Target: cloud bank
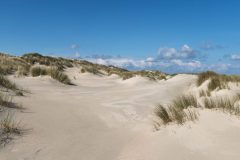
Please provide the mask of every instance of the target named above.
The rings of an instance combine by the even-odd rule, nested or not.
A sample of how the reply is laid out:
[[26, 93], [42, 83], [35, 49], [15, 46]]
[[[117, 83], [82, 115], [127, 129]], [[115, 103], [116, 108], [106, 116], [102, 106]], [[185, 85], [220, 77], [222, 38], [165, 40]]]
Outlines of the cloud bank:
[[[205, 62], [206, 58], [201, 52], [201, 50], [194, 49], [187, 44], [185, 44], [178, 48], [168, 47], [160, 47], [155, 55], [156, 56], [149, 57], [142, 59], [137, 59], [129, 58], [118, 56], [117, 57], [104, 55], [94, 55], [86, 57], [85, 59], [94, 63], [106, 65], [111, 65], [128, 69], [137, 70], [145, 69], [154, 70], [160, 70], [164, 72], [171, 73], [188, 73], [199, 72], [209, 70], [213, 70], [222, 73], [240, 73], [240, 65], [235, 65], [232, 63], [227, 63], [219, 62], [215, 64], [208, 64]], [[235, 54], [231, 55], [229, 59], [236, 61], [240, 59], [240, 54]], [[209, 45], [204, 46], [208, 49], [212, 48], [212, 49], [218, 46]]]

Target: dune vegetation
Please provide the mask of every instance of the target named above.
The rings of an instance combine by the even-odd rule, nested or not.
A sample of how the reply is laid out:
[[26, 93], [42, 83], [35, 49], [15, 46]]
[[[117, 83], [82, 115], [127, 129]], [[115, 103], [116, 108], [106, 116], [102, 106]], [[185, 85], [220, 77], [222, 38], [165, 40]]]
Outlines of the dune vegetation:
[[209, 80], [208, 86], [208, 90], [211, 91], [215, 90], [216, 89], [224, 89], [228, 88], [228, 83], [231, 82], [236, 82], [236, 83], [240, 82], [240, 76], [234, 75], [229, 75], [219, 74], [212, 71], [205, 71], [207, 72], [203, 72], [199, 74], [198, 73], [197, 85], [200, 86], [206, 81]]
[[[159, 80], [166, 79], [167, 74], [163, 73], [159, 71], [150, 71], [146, 70], [138, 71], [131, 71], [117, 67], [113, 66], [108, 66], [99, 64], [95, 64], [84, 60], [79, 60], [67, 59], [59, 57], [44, 56], [38, 53], [28, 53], [23, 55], [19, 57], [1, 53], [0, 56], [0, 73], [4, 75], [15, 74], [15, 73], [19, 76], [25, 76], [32, 75], [33, 77], [38, 76], [49, 75], [47, 68], [55, 68], [58, 70], [57, 75], [52, 73], [51, 77], [57, 80], [65, 77], [63, 71], [67, 68], [77, 67], [81, 68], [79, 73], [85, 73], [87, 72], [96, 75], [102, 75], [109, 76], [115, 74], [122, 78], [124, 80], [137, 76], [142, 76], [154, 81]], [[71, 84], [67, 82], [67, 78], [63, 78], [66, 80], [61, 80], [58, 82], [64, 82], [64, 84]]]
[[175, 122], [178, 124], [185, 124], [183, 123], [189, 120], [193, 121], [197, 119], [197, 113], [195, 109], [199, 107], [199, 105], [195, 96], [191, 95], [182, 95], [184, 96], [180, 96], [175, 99], [168, 105], [164, 106], [160, 104], [156, 106], [155, 111], [156, 116], [162, 121], [159, 123], [158, 121], [156, 124], [156, 128], [161, 125], [161, 122], [165, 125], [171, 122]]
[[[0, 89], [1, 87], [0, 94], [0, 146], [5, 145], [11, 141], [16, 135], [20, 135], [22, 132], [21, 128], [14, 118], [13, 114], [11, 111], [11, 110], [18, 109], [22, 110], [23, 108], [22, 106], [18, 104], [13, 101], [13, 97], [11, 94], [12, 90], [13, 91], [18, 94], [15, 95], [22, 95], [22, 92], [16, 84], [12, 82], [3, 75], [0, 75]], [[1, 90], [3, 89], [8, 89], [6, 90]]]
[[[165, 125], [171, 123], [183, 124], [187, 121], [194, 121], [198, 119], [199, 114], [199, 110], [203, 109], [220, 110], [224, 112], [224, 113], [228, 113], [232, 115], [240, 116], [240, 94], [238, 93], [234, 96], [227, 97], [229, 91], [225, 91], [225, 95], [221, 96], [215, 96], [210, 93], [215, 90], [218, 91], [224, 89], [229, 89], [229, 82], [237, 84], [240, 82], [240, 77], [235, 75], [225, 75], [214, 73], [216, 72], [208, 71], [199, 74], [197, 80], [197, 85], [199, 89], [199, 92], [194, 92], [190, 94], [186, 95], [180, 96], [172, 100], [170, 104], [164, 106], [164, 105], [160, 104], [156, 106], [154, 113], [158, 119], [155, 124], [157, 130], [161, 124]], [[207, 90], [201, 88], [201, 86], [204, 82], [208, 81]]]

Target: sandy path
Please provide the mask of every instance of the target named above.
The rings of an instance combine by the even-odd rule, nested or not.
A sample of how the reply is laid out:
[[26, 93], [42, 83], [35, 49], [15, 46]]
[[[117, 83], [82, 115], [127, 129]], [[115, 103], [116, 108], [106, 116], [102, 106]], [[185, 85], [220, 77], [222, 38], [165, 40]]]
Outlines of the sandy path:
[[47, 77], [37, 78], [14, 78], [15, 82], [25, 88], [29, 89], [32, 93], [23, 98], [15, 99], [24, 105], [29, 113], [18, 113], [18, 118], [22, 120], [26, 128], [30, 128], [33, 130], [15, 141], [0, 152], [0, 160], [14, 160], [18, 159], [35, 160], [72, 160], [80, 159], [87, 160], [111, 160], [121, 158], [121, 154], [132, 140], [139, 135], [139, 131], [153, 132], [150, 118], [151, 116], [152, 108], [156, 103], [165, 102], [177, 95], [181, 94], [184, 90], [188, 88], [195, 78], [194, 76], [186, 75], [179, 75], [169, 80], [156, 83], [137, 78], [128, 80], [124, 82], [115, 77], [98, 77], [90, 75], [83, 75], [85, 76], [75, 78], [74, 82], [79, 86], [65, 86], [54, 81]]

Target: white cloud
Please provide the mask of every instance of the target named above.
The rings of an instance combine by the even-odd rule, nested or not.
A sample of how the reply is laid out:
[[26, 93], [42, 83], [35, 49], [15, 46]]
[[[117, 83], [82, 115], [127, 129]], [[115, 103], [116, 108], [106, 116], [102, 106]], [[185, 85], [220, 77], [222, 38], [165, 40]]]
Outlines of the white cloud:
[[80, 52], [76, 51], [75, 53], [75, 57], [78, 58], [80, 57]]
[[223, 49], [226, 47], [224, 46], [219, 44], [215, 44], [210, 42], [205, 42], [199, 47], [202, 49], [207, 51], [210, 50], [219, 49]]
[[112, 58], [108, 59], [98, 58], [94, 59], [92, 58], [87, 60], [89, 60], [89, 61], [100, 64], [107, 65], [113, 65], [119, 67], [126, 67], [130, 66], [139, 67], [145, 67], [145, 61], [137, 61], [132, 59], [124, 58]]
[[149, 57], [145, 60], [148, 62], [150, 62], [154, 61], [154, 58], [153, 57]]
[[238, 54], [233, 54], [232, 56], [231, 54], [231, 59], [234, 60], [240, 60], [240, 55]]
[[75, 44], [73, 44], [69, 47], [74, 50], [79, 48], [79, 45]]
[[192, 48], [185, 44], [185, 45], [182, 46], [180, 50], [180, 57], [185, 58], [189, 58], [195, 55], [195, 52]]
[[160, 68], [158, 69], [170, 67], [176, 68], [180, 67], [189, 68], [189, 67], [193, 69], [196, 68], [200, 68], [202, 65], [200, 61], [194, 61], [192, 60], [184, 61], [180, 59], [173, 59], [169, 61], [161, 60], [155, 60], [154, 58], [150, 57], [148, 57], [148, 58], [140, 60], [136, 60], [128, 58], [111, 58], [107, 59], [99, 58], [92, 58], [86, 59], [94, 63], [96, 63], [106, 65], [111, 65], [124, 68], [133, 67], [141, 69], [148, 68]]
[[185, 44], [179, 49], [165, 47], [163, 48], [159, 48], [158, 51], [158, 58], [161, 59], [185, 59], [192, 58], [196, 56], [196, 51], [192, 49], [189, 45]]
[[183, 61], [179, 59], [175, 59], [170, 61], [179, 66], [190, 67], [198, 68], [202, 66], [201, 62], [199, 61], [193, 61], [183, 62]]
[[176, 58], [177, 52], [178, 51], [174, 48], [170, 48], [164, 47], [166, 48], [159, 48], [158, 50], [158, 54], [159, 58], [169, 59]]

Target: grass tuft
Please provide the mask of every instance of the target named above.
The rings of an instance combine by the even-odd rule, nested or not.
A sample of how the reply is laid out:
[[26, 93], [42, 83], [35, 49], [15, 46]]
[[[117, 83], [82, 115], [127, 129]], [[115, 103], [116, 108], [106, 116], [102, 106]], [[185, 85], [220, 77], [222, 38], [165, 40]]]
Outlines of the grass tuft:
[[156, 116], [160, 117], [164, 124], [166, 124], [173, 121], [171, 120], [173, 119], [171, 119], [167, 109], [166, 108], [159, 104], [160, 105], [157, 105], [156, 109], [155, 107], [155, 112]]
[[23, 132], [22, 131], [19, 124], [21, 123], [17, 123], [13, 118], [13, 115], [11, 115], [8, 113], [5, 117], [0, 120], [0, 144], [1, 146], [5, 146], [7, 144], [12, 140], [15, 135], [19, 135]]
[[51, 68], [49, 72], [50, 76], [54, 79], [64, 84], [72, 85], [71, 81], [70, 80], [67, 75], [57, 69]]
[[[171, 104], [166, 107], [165, 107], [161, 105], [157, 105], [155, 109], [155, 114], [162, 122], [165, 125], [171, 122], [175, 122], [178, 124], [183, 124], [187, 121], [193, 121], [197, 119], [198, 117], [198, 115], [194, 108], [195, 108], [199, 107], [197, 101], [196, 97], [192, 95], [185, 95], [178, 97], [174, 100], [173, 100]], [[156, 125], [159, 123], [155, 124]]]
[[17, 104], [13, 102], [13, 97], [9, 95], [0, 93], [0, 107], [3, 108], [3, 107], [8, 108], [23, 109], [22, 106], [18, 105]]
[[216, 73], [212, 71], [205, 71], [207, 72], [203, 72], [198, 75], [197, 84], [199, 86], [204, 82], [209, 79], [213, 77], [217, 76], [217, 73]]
[[198, 107], [197, 98], [195, 96], [191, 95], [183, 95], [178, 97], [174, 100], [173, 101], [172, 106], [173, 104], [174, 108], [178, 108], [182, 110], [187, 108], [189, 107], [193, 107], [197, 108]]
[[31, 75], [34, 77], [43, 75], [47, 75], [48, 73], [46, 68], [45, 67], [35, 66], [37, 67], [32, 67], [31, 70]]
[[232, 98], [226, 97], [223, 98], [223, 97], [212, 99], [214, 98], [205, 98], [203, 102], [205, 107], [205, 108], [212, 109], [220, 109], [231, 114], [238, 115], [240, 115], [239, 108], [240, 107], [238, 101], [239, 103], [240, 97], [240, 96], [238, 93], [236, 96]]
[[215, 90], [216, 89], [223, 89], [228, 88], [228, 82], [238, 82], [236, 83], [240, 82], [240, 77], [235, 75], [226, 75], [218, 74], [214, 72], [210, 71], [206, 71], [208, 72], [203, 72], [198, 75], [197, 85], [199, 86], [204, 82], [207, 80], [211, 80], [210, 81], [208, 85], [208, 90], [211, 91]]
[[10, 81], [9, 79], [2, 75], [0, 75], [0, 87], [7, 89], [7, 90], [11, 90], [15, 91], [19, 90], [19, 89], [16, 84]]

